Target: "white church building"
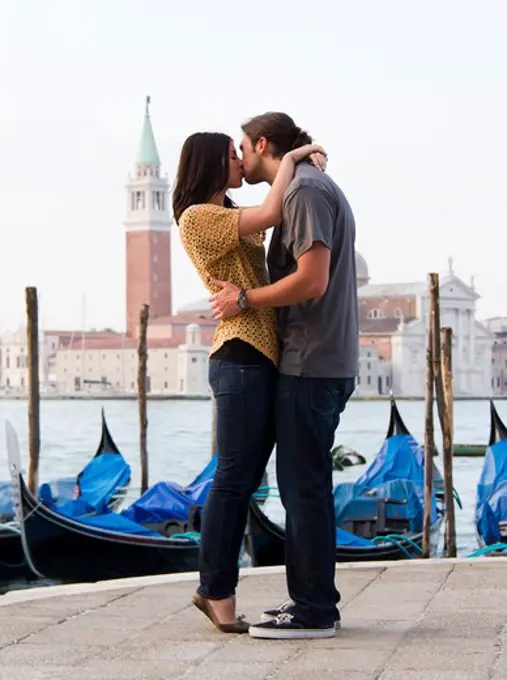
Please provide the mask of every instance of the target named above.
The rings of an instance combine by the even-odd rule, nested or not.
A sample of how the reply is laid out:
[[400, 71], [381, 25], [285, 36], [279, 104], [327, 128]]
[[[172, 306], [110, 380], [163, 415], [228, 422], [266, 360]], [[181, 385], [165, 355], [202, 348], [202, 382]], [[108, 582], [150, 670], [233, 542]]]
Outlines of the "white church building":
[[[375, 386], [371, 380], [371, 393], [392, 391], [397, 397], [423, 397], [425, 390], [426, 351], [427, 334], [428, 286], [426, 282], [387, 284], [372, 284], [368, 283], [358, 288], [361, 337], [361, 345], [376, 348], [378, 377]], [[491, 396], [492, 354], [495, 335], [476, 319], [476, 303], [479, 297], [472, 279], [468, 285], [455, 274], [450, 260], [448, 273], [440, 277], [440, 308], [441, 326], [450, 326], [453, 331], [453, 383], [455, 396], [486, 397]]]

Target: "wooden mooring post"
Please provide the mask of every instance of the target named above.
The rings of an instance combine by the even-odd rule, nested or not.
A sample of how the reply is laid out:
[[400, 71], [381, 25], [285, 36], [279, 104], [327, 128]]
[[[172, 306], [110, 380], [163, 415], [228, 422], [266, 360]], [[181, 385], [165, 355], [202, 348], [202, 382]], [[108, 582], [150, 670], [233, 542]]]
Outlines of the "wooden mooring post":
[[27, 355], [28, 383], [28, 486], [33, 495], [38, 495], [38, 487], [40, 448], [40, 391], [39, 380], [38, 313], [37, 288], [28, 286], [25, 290], [27, 327]]
[[438, 304], [438, 274], [430, 273], [428, 277], [428, 290], [427, 329], [427, 345], [425, 409], [424, 467], [424, 481], [425, 485], [424, 496], [424, 510], [422, 552], [422, 558], [429, 558], [431, 553], [431, 518], [433, 478], [434, 426], [433, 410], [434, 392], [434, 347], [435, 309]]
[[138, 401], [140, 432], [140, 450], [141, 472], [141, 495], [147, 490], [148, 486], [149, 473], [147, 443], [147, 428], [148, 424], [147, 415], [147, 331], [149, 316], [149, 306], [145, 304], [141, 307], [140, 317], [138, 344]]
[[454, 496], [453, 487], [453, 395], [452, 372], [452, 328], [444, 326], [441, 330], [443, 395], [444, 406], [441, 423], [443, 438], [443, 451], [444, 485], [446, 516], [445, 539], [446, 557], [456, 557], [457, 552], [456, 537]]

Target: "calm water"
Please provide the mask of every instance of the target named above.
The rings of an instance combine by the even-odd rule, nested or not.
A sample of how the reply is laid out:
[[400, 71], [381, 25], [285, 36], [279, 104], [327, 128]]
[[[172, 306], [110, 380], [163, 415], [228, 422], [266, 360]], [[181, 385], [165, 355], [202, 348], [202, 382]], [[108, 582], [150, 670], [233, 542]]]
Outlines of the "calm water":
[[[148, 439], [150, 463], [150, 481], [170, 480], [186, 484], [197, 474], [209, 459], [210, 451], [211, 401], [174, 401], [148, 402]], [[41, 405], [41, 463], [40, 480], [77, 474], [96, 450], [100, 434], [100, 401], [43, 401]], [[371, 460], [382, 444], [388, 424], [389, 402], [349, 402], [336, 435], [336, 442], [352, 447]], [[476, 486], [482, 466], [482, 458], [454, 458], [454, 484], [463, 500], [464, 510], [457, 509], [457, 525], [459, 553], [464, 556], [476, 548], [473, 521]], [[133, 498], [139, 485], [140, 474], [138, 458], [138, 415], [136, 401], [105, 401], [104, 405], [108, 424], [114, 439], [130, 464], [133, 472]], [[489, 432], [489, 401], [464, 401], [455, 403], [455, 441], [461, 443], [486, 443]], [[27, 447], [27, 402], [0, 401], [1, 418], [10, 420], [17, 432], [25, 459]], [[419, 441], [423, 442], [424, 414], [424, 403], [399, 401], [398, 406], [408, 428]], [[8, 479], [3, 422], [0, 431], [0, 479]], [[354, 479], [362, 473], [364, 466], [358, 466], [335, 474], [335, 482]], [[266, 511], [275, 519], [282, 517], [282, 510], [277, 499], [268, 499]], [[497, 401], [497, 408], [502, 418], [507, 422], [507, 401]], [[269, 464], [270, 484], [275, 484], [273, 457]], [[441, 434], [438, 428], [436, 434], [437, 445], [441, 450]]]

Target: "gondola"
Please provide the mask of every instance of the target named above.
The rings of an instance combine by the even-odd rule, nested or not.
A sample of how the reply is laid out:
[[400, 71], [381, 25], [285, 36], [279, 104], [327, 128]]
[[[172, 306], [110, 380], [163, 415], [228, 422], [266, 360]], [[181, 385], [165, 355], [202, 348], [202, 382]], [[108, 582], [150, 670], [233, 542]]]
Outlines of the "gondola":
[[20, 500], [20, 525], [23, 548], [27, 562], [36, 575], [60, 582], [83, 582], [148, 575], [193, 571], [198, 568], [200, 509], [208, 492], [216, 466], [215, 456], [189, 487], [183, 488], [171, 483], [158, 483], [122, 513], [110, 512], [77, 518], [66, 516], [37, 501], [28, 489], [19, 468], [19, 447], [16, 435], [11, 425], [7, 423], [7, 444], [11, 469], [17, 481], [17, 490]]
[[[337, 537], [336, 562], [396, 560], [417, 557], [421, 554], [422, 538], [421, 515], [422, 511], [423, 449], [410, 434], [402, 419], [394, 399], [391, 398], [390, 419], [385, 441], [383, 446], [364, 474], [354, 483], [337, 485], [334, 490], [337, 519]], [[250, 503], [245, 546], [254, 566], [271, 566], [283, 564], [285, 560], [285, 530], [270, 520], [264, 513], [253, 498]], [[441, 474], [434, 465], [434, 493], [431, 530], [431, 549], [433, 555], [437, 551], [443, 514], [443, 486]], [[402, 464], [405, 469], [387, 469], [389, 463]], [[419, 483], [419, 488], [411, 481], [415, 477]]]
[[477, 488], [477, 493], [475, 517], [476, 533], [480, 550], [475, 555], [481, 554], [498, 556], [507, 554], [507, 500], [507, 426], [503, 423], [491, 399], [490, 404], [490, 436], [481, 474]]
[[[65, 478], [40, 485], [38, 505], [44, 504], [63, 513], [76, 516], [96, 508], [115, 509], [122, 500], [130, 481], [131, 475], [130, 468], [112, 438], [102, 409], [101, 437], [95, 455], [76, 478]], [[9, 582], [20, 579], [30, 579], [36, 576], [25, 561], [18, 519], [13, 516], [14, 506], [12, 499], [15, 494], [15, 481], [3, 486], [5, 493], [5, 498], [10, 500], [2, 505], [3, 516], [0, 526], [0, 582]]]

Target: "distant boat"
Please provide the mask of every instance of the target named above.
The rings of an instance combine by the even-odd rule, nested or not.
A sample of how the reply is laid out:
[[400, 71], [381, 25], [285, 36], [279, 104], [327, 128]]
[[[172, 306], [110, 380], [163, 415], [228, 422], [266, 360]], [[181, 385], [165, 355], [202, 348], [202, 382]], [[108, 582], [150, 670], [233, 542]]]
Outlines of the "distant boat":
[[454, 444], [453, 449], [453, 456], [458, 457], [481, 457], [485, 455], [487, 449], [487, 445], [477, 444]]

